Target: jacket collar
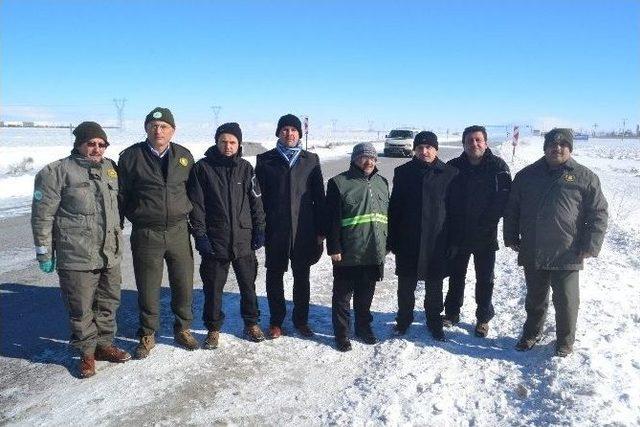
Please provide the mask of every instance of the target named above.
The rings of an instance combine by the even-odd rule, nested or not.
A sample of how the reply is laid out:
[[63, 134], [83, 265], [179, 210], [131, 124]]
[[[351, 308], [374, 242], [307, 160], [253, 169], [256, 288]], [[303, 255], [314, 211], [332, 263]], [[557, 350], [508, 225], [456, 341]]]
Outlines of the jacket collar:
[[205, 153], [205, 157], [211, 161], [217, 164], [235, 166], [233, 165], [237, 165], [240, 151], [235, 155], [231, 157], [224, 156], [218, 149], [217, 145], [213, 145], [209, 147]]
[[414, 165], [420, 169], [427, 169], [432, 168], [438, 171], [443, 171], [445, 168], [445, 163], [438, 157], [437, 156], [433, 163], [426, 163], [420, 160], [415, 157], [413, 157], [411, 161], [415, 164]]
[[355, 178], [366, 179], [370, 180], [372, 178], [378, 173], [378, 168], [374, 166], [374, 171], [369, 176], [365, 176], [364, 172], [356, 165], [352, 162], [348, 171], [349, 175]]

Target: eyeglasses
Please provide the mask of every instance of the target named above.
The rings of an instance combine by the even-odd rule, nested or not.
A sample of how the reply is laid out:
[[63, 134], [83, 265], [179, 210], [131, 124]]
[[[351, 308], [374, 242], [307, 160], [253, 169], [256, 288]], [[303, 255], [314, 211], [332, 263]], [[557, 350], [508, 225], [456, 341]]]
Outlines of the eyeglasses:
[[150, 130], [158, 130], [158, 129], [163, 132], [164, 132], [171, 128], [171, 126], [170, 125], [162, 124], [150, 124], [149, 126]]
[[87, 147], [92, 148], [98, 147], [98, 148], [102, 149], [106, 149], [107, 148], [109, 144], [104, 142], [99, 143], [94, 141], [89, 141], [87, 142], [86, 143]]

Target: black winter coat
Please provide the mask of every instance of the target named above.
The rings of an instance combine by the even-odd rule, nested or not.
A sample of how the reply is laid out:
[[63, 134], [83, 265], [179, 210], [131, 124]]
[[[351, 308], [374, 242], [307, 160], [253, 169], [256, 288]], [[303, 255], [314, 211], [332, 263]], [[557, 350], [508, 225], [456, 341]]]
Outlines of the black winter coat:
[[228, 158], [221, 154], [215, 145], [207, 150], [204, 158], [196, 162], [191, 172], [188, 183], [188, 191], [193, 207], [190, 217], [192, 232], [197, 237], [205, 234], [209, 237], [216, 258], [231, 260], [245, 256], [252, 252], [251, 245], [252, 231], [265, 229], [265, 217], [263, 209], [260, 188], [255, 177], [252, 165], [238, 156]]
[[296, 164], [291, 169], [277, 149], [273, 149], [257, 156], [256, 173], [263, 196], [263, 204], [266, 216], [266, 268], [278, 271], [287, 271], [289, 258], [293, 267], [304, 267], [314, 264], [318, 261], [323, 249], [323, 245], [317, 243], [317, 236], [326, 236], [325, 211], [325, 189], [318, 155], [304, 150], [300, 153]]
[[446, 222], [446, 210], [450, 193], [450, 184], [458, 172], [454, 167], [447, 165], [438, 158], [433, 164], [428, 164], [414, 158], [410, 161], [395, 168], [388, 217], [388, 247], [396, 256], [396, 275], [401, 276], [416, 276], [418, 280], [437, 280], [447, 276], [446, 259], [446, 252], [448, 244], [448, 232]]
[[465, 152], [446, 163], [458, 169], [459, 173], [453, 181], [451, 187], [450, 205], [448, 209], [450, 232], [450, 245], [460, 250], [472, 252], [478, 250], [498, 250], [497, 231], [497, 225], [504, 212], [511, 186], [511, 178], [509, 169], [506, 163], [500, 158], [487, 149], [480, 164], [476, 166], [471, 165]]

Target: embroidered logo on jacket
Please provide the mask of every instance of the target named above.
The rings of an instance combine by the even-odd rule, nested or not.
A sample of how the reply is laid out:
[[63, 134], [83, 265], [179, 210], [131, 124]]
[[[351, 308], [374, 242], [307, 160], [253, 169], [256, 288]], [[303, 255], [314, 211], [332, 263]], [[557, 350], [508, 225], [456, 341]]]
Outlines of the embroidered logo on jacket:
[[179, 160], [180, 165], [183, 165], [181, 166], [185, 167], [187, 166], [189, 162], [187, 158], [183, 157], [180, 157]]
[[568, 174], [564, 176], [565, 181], [568, 182], [574, 182], [576, 178], [575, 175], [569, 174]]

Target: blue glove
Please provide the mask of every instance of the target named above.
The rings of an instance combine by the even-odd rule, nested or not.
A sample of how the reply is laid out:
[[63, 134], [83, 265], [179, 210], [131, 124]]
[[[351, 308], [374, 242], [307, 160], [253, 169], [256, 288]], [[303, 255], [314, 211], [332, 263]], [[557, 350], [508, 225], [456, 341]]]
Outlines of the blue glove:
[[253, 232], [252, 236], [251, 247], [253, 250], [257, 250], [263, 247], [265, 243], [265, 232], [261, 230], [257, 229], [254, 229]]
[[47, 273], [52, 273], [55, 269], [55, 260], [51, 259], [51, 260], [44, 261], [40, 261], [39, 263], [39, 267], [42, 272]]
[[201, 236], [195, 237], [195, 245], [196, 249], [202, 257], [206, 256], [210, 256], [215, 255], [210, 241], [207, 235], [203, 235]]

